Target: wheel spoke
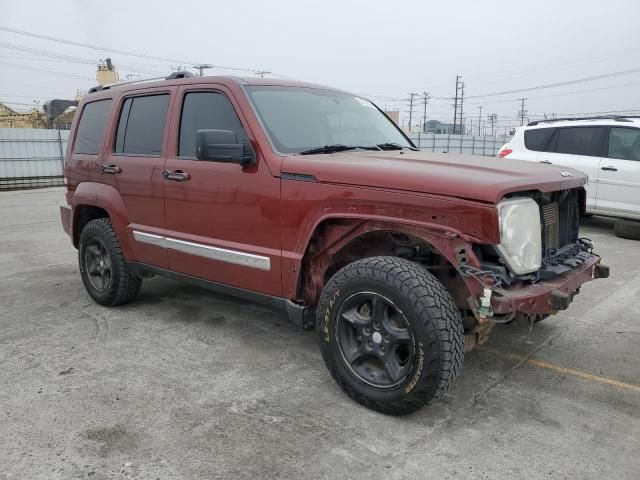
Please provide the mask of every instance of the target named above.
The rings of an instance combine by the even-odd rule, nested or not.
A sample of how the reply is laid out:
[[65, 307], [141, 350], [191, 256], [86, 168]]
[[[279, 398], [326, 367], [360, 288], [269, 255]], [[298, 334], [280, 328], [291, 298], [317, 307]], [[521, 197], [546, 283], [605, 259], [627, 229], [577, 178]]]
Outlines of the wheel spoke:
[[392, 354], [386, 356], [384, 363], [385, 370], [391, 382], [395, 383], [403, 377], [408, 367], [404, 367], [399, 365], [396, 355]]
[[100, 276], [100, 278], [101, 288], [104, 289], [108, 286], [110, 277], [110, 271], [106, 270], [103, 270]]
[[95, 259], [101, 256], [101, 248], [96, 245], [91, 245], [87, 246], [86, 250], [89, 254], [89, 255]]
[[387, 327], [387, 333], [389, 340], [390, 344], [406, 344], [410, 343], [412, 339], [410, 333], [407, 329], [403, 329], [395, 327]]
[[356, 367], [360, 365], [365, 360], [368, 354], [361, 346], [354, 350], [348, 358], [348, 361], [352, 367]]
[[370, 325], [370, 319], [365, 318], [358, 314], [355, 308], [342, 312], [342, 318], [346, 320], [350, 324], [358, 330], [365, 326]]

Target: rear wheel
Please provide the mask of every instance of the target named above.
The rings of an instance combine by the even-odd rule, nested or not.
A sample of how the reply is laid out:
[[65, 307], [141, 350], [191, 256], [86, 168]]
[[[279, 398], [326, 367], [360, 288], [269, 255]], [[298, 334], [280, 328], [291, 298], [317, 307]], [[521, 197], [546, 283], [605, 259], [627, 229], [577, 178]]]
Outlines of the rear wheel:
[[110, 220], [106, 217], [89, 221], [81, 232], [79, 250], [79, 266], [82, 279], [88, 293], [97, 303], [107, 306], [115, 306], [127, 303], [133, 300], [139, 292], [142, 280], [131, 273], [127, 267], [126, 262]]
[[317, 321], [323, 358], [331, 374], [346, 393], [359, 403], [386, 414], [399, 415], [411, 413], [444, 394], [461, 371], [463, 360], [463, 326], [457, 307], [443, 285], [423, 267], [407, 260], [395, 257], [373, 257], [352, 263], [336, 273], [326, 285], [319, 304]]
[[640, 240], [640, 221], [624, 220], [618, 220], [614, 226], [614, 231], [615, 235], [621, 238], [636, 240]]

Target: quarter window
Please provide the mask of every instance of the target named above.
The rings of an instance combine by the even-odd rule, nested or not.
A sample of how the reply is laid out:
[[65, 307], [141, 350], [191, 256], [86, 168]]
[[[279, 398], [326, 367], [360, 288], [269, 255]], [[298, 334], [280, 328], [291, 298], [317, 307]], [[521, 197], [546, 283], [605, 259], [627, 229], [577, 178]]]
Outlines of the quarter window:
[[81, 154], [96, 155], [101, 147], [103, 141], [106, 125], [111, 109], [112, 100], [108, 99], [89, 103], [84, 106], [76, 135], [74, 153]]
[[559, 129], [555, 151], [560, 153], [589, 156], [601, 156], [604, 131], [604, 127], [569, 127]]
[[535, 128], [537, 129], [525, 130], [524, 135], [525, 146], [528, 150], [537, 151], [544, 151], [555, 129], [553, 128]]
[[114, 153], [119, 154], [125, 154], [149, 156], [157, 156], [161, 155], [164, 128], [169, 98], [168, 93], [159, 95], [132, 97], [125, 100], [120, 116], [114, 147]]
[[611, 158], [640, 161], [640, 129], [628, 128], [615, 128], [611, 128], [608, 149], [608, 157]]
[[178, 156], [185, 157], [196, 157], [196, 131], [206, 129], [230, 130], [235, 132], [239, 142], [246, 141], [246, 135], [232, 104], [224, 94], [215, 92], [193, 92], [185, 94], [180, 124]]

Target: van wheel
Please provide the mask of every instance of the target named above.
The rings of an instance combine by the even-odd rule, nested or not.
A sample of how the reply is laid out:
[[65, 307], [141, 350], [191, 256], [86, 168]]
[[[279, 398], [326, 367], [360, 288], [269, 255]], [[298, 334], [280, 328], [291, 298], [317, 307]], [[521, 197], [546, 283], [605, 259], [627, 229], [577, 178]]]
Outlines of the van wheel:
[[99, 304], [107, 306], [115, 306], [127, 303], [133, 300], [139, 292], [142, 280], [134, 275], [129, 271], [111, 222], [109, 218], [100, 218], [88, 222], [82, 231], [80, 238], [79, 253], [79, 266], [82, 279], [86, 289], [90, 296]]
[[463, 360], [463, 325], [458, 309], [450, 295], [440, 282], [422, 266], [402, 258], [382, 256], [363, 259], [348, 265], [336, 273], [325, 286], [317, 310], [317, 327], [322, 355], [328, 369], [340, 387], [352, 398], [367, 407], [389, 415], [401, 415], [411, 413], [444, 394], [462, 370]]
[[614, 231], [615, 235], [621, 238], [636, 240], [640, 240], [640, 221], [624, 220], [618, 220], [614, 226]]

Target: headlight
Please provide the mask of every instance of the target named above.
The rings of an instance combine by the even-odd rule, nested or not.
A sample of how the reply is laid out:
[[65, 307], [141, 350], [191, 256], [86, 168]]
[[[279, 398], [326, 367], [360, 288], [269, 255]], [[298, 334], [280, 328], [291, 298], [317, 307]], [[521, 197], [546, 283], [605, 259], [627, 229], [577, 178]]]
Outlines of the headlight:
[[520, 275], [533, 272], [540, 268], [542, 256], [541, 230], [539, 206], [535, 201], [529, 198], [516, 198], [501, 201], [497, 206], [499, 217], [501, 242], [497, 249], [511, 271], [516, 274]]

